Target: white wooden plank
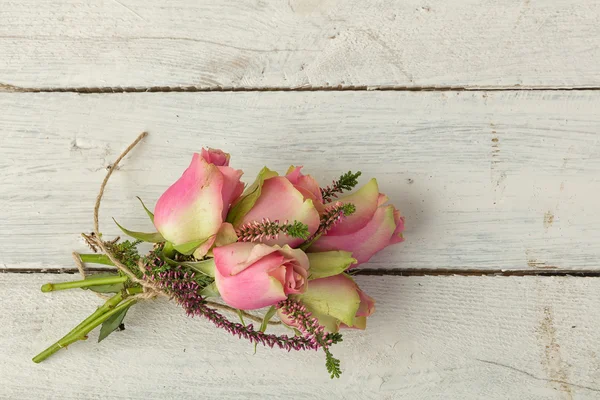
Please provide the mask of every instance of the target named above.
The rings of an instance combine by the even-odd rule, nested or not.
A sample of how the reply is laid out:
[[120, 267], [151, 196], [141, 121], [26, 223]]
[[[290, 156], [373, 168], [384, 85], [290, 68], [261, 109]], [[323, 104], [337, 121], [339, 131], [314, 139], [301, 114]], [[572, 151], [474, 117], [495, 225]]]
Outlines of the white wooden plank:
[[186, 168], [192, 153], [207, 145], [231, 152], [234, 167], [246, 169], [245, 181], [251, 182], [263, 164], [282, 172], [291, 164], [302, 164], [322, 182], [326, 183], [348, 169], [363, 170], [362, 182], [377, 176], [381, 188], [406, 216], [406, 242], [378, 253], [367, 266], [379, 268], [560, 269], [598, 269], [600, 256], [600, 215], [596, 198], [600, 193], [600, 113], [600, 94], [593, 92], [493, 92], [487, 93], [309, 92], [303, 93], [195, 93], [103, 95], [47, 94], [5, 94], [0, 96], [0, 187], [0, 266], [7, 268], [62, 268], [72, 266], [70, 250], [87, 251], [78, 233], [91, 231], [93, 203], [106, 168], [140, 131], [148, 130], [150, 135], [123, 164], [110, 183], [101, 215], [101, 228], [108, 236], [120, 233], [110, 217], [135, 230], [148, 231], [153, 228], [134, 196], [141, 196], [151, 208], [160, 195]]
[[600, 303], [600, 280], [592, 278], [492, 277], [358, 277], [359, 285], [378, 299], [376, 314], [370, 319], [367, 331], [345, 331], [343, 342], [333, 349], [342, 360], [344, 372], [340, 380], [331, 381], [325, 372], [321, 353], [287, 353], [277, 349], [259, 348], [254, 356], [252, 346], [217, 330], [204, 320], [187, 318], [174, 304], [158, 301], [136, 305], [127, 315], [126, 330], [114, 334], [100, 344], [96, 344], [97, 332], [91, 335], [89, 342], [75, 344], [39, 365], [32, 364], [31, 357], [65, 333], [95, 308], [100, 301], [90, 292], [76, 291], [45, 294], [37, 292], [42, 283], [64, 279], [64, 275], [1, 274], [0, 290], [4, 312], [0, 314], [0, 334], [4, 340], [0, 366], [0, 398], [69, 399], [192, 399], [332, 398], [339, 399], [597, 399], [600, 391], [599, 343], [597, 310]]
[[22, 87], [105, 87], [194, 86], [203, 88], [232, 87], [238, 88], [357, 85], [381, 86], [558, 87], [600, 86], [600, 3], [593, 0], [528, 1], [454, 0], [407, 1], [401, 0], [353, 1], [315, 0], [265, 1], [247, 0], [215, 3], [211, 1], [109, 0], [91, 2], [82, 0], [17, 0], [2, 3], [0, 14], [0, 86], [10, 90], [11, 85]]

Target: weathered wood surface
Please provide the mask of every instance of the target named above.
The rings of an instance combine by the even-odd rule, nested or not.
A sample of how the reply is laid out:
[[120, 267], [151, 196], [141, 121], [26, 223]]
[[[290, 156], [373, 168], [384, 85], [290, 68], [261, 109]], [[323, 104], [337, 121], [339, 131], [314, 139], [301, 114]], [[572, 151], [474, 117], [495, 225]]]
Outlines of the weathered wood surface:
[[[13, 0], [0, 3], [0, 93], [0, 136], [0, 270], [0, 289], [3, 311], [0, 315], [0, 399], [264, 399], [596, 399], [600, 397], [599, 327], [600, 279], [564, 277], [358, 276], [359, 285], [378, 300], [377, 311], [365, 332], [349, 331], [334, 353], [342, 359], [344, 372], [340, 381], [329, 381], [321, 354], [296, 354], [261, 348], [252, 356], [252, 347], [199, 320], [187, 318], [179, 308], [163, 300], [136, 305], [128, 314], [125, 330], [96, 345], [97, 333], [37, 366], [29, 359], [91, 313], [100, 301], [90, 292], [39, 293], [41, 283], [74, 279], [74, 274], [16, 274], [21, 270], [73, 268], [70, 250], [87, 251], [78, 234], [92, 228], [92, 206], [107, 167], [141, 130], [151, 134], [122, 164], [111, 180], [101, 214], [101, 227], [107, 236], [119, 234], [110, 217], [137, 231], [153, 229], [134, 196], [139, 195], [150, 206], [187, 165], [192, 152], [206, 146], [226, 149], [249, 183], [264, 164], [283, 172], [289, 164], [301, 163], [324, 184], [349, 169], [362, 169], [364, 182], [373, 175], [407, 219], [406, 242], [379, 253], [366, 267], [436, 274], [447, 268], [464, 275], [510, 270], [515, 273], [600, 272], [600, 145], [600, 91], [554, 91], [546, 89], [599, 89], [600, 81], [600, 3], [592, 1], [469, 0], [391, 1], [245, 0], [231, 2], [142, 0], [60, 1]], [[78, 92], [243, 90], [256, 93], [152, 93], [87, 95], [27, 92], [60, 90]], [[408, 92], [403, 89], [537, 89], [533, 91]], [[394, 89], [387, 92], [322, 91], [335, 88]], [[320, 90], [316, 92], [264, 93], [268, 90]]]
[[377, 313], [370, 319], [367, 331], [345, 331], [344, 342], [334, 348], [336, 356], [341, 357], [344, 372], [341, 379], [332, 381], [327, 377], [322, 353], [292, 353], [260, 347], [254, 356], [251, 345], [217, 330], [206, 321], [188, 318], [174, 305], [165, 301], [155, 301], [134, 306], [128, 313], [125, 331], [115, 333], [97, 345], [97, 331], [86, 342], [78, 342], [38, 365], [31, 362], [31, 357], [58, 338], [94, 310], [99, 301], [92, 293], [79, 290], [46, 294], [38, 291], [44, 282], [64, 280], [67, 276], [36, 274], [0, 274], [3, 311], [0, 315], [0, 335], [3, 339], [0, 361], [0, 397], [8, 399], [198, 399], [262, 399], [266, 398], [321, 399], [544, 399], [597, 399], [600, 393], [599, 332], [600, 279], [555, 277], [359, 277], [358, 282], [364, 290], [377, 296]]
[[87, 251], [78, 234], [91, 231], [93, 202], [107, 167], [141, 130], [148, 130], [151, 134], [124, 162], [109, 184], [101, 215], [101, 229], [110, 236], [119, 233], [111, 217], [133, 230], [150, 231], [154, 229], [134, 196], [140, 196], [151, 207], [162, 192], [186, 169], [192, 152], [209, 145], [231, 152], [233, 166], [246, 170], [245, 180], [249, 183], [264, 164], [283, 173], [290, 164], [301, 164], [325, 184], [349, 169], [362, 169], [364, 182], [375, 175], [381, 188], [406, 216], [406, 242], [381, 252], [366, 266], [376, 268], [489, 269], [598, 269], [600, 265], [600, 215], [597, 200], [600, 190], [600, 95], [596, 92], [557, 92], [426, 92], [193, 93], [96, 95], [54, 94], [5, 94], [0, 96], [0, 186], [0, 266], [7, 268], [72, 268], [70, 250]]
[[0, 88], [11, 90], [22, 88], [90, 88], [159, 87], [234, 88], [358, 86], [385, 87], [457, 86], [464, 87], [599, 87], [600, 81], [600, 2], [573, 0], [545, 1], [511, 0], [499, 2], [490, 0], [370, 1], [297, 0], [281, 1], [246, 0], [216, 3], [207, 0], [175, 2], [160, 0], [48, 1], [20, 0], [2, 2], [0, 12]]

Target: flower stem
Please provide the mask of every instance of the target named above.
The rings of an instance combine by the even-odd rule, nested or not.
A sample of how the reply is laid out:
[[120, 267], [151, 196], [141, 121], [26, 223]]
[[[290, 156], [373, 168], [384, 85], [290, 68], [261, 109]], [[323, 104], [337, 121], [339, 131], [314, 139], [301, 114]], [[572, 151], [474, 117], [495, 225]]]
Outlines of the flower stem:
[[104, 276], [100, 277], [93, 277], [93, 276], [83, 280], [66, 282], [54, 283], [49, 283], [42, 285], [41, 290], [43, 292], [48, 292], [69, 289], [103, 285], [109, 285], [126, 282], [128, 278], [124, 276], [112, 276], [108, 277]]
[[95, 328], [113, 315], [130, 306], [137, 301], [135, 298], [128, 299], [122, 303], [121, 302], [127, 294], [121, 293], [117, 293], [107, 301], [93, 313], [62, 338], [52, 345], [37, 355], [32, 360], [36, 363], [41, 362], [59, 350], [79, 340], [83, 340], [87, 339], [87, 334]]
[[79, 254], [80, 257], [82, 262], [87, 263], [93, 263], [114, 266], [114, 264], [106, 255], [102, 254]]

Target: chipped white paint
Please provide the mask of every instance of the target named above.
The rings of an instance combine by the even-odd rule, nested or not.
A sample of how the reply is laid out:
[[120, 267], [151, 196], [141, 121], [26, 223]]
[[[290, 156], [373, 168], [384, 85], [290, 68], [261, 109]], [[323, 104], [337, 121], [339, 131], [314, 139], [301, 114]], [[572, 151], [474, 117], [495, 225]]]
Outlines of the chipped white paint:
[[512, 0], [500, 1], [430, 0], [426, 1], [384, 0], [367, 1], [305, 0], [274, 1], [246, 0], [216, 3], [212, 1], [116, 0], [90, 1], [76, 0], [15, 0], [2, 2], [0, 17], [0, 88], [11, 89], [10, 85], [23, 87], [101, 87], [195, 86], [204, 88], [227, 87], [283, 87], [351, 85], [380, 86], [561, 87], [600, 87], [600, 3], [596, 1], [559, 0], [551, 1]]
[[334, 353], [341, 358], [344, 373], [339, 381], [331, 381], [326, 374], [322, 353], [292, 353], [260, 347], [254, 356], [251, 345], [219, 331], [204, 320], [187, 318], [174, 304], [159, 301], [137, 305], [127, 314], [125, 331], [115, 333], [97, 345], [97, 332], [92, 333], [88, 342], [78, 342], [37, 366], [30, 358], [58, 338], [94, 310], [99, 301], [93, 294], [79, 290], [46, 294], [39, 292], [40, 284], [67, 278], [59, 275], [0, 274], [3, 311], [0, 315], [0, 335], [3, 339], [0, 361], [0, 397], [10, 399], [52, 399], [61, 398], [92, 399], [259, 399], [272, 398], [309, 399], [540, 399], [597, 399], [600, 393], [598, 306], [600, 302], [600, 279], [524, 277], [358, 277], [361, 287], [378, 298], [377, 309], [366, 331], [346, 331], [343, 342], [334, 347]]
[[107, 167], [139, 132], [147, 129], [151, 134], [122, 165], [110, 183], [101, 216], [101, 229], [110, 236], [119, 233], [110, 217], [135, 230], [153, 230], [135, 197], [139, 195], [150, 206], [187, 166], [192, 153], [207, 145], [231, 151], [233, 166], [246, 169], [245, 181], [251, 182], [263, 164], [282, 172], [291, 164], [302, 164], [325, 184], [346, 170], [363, 170], [362, 182], [377, 176], [381, 188], [406, 216], [406, 243], [389, 248], [374, 257], [368, 267], [383, 268], [538, 269], [598, 269], [600, 256], [600, 216], [596, 199], [600, 193], [600, 113], [600, 94], [596, 92], [420, 92], [347, 92], [305, 93], [194, 93], [103, 95], [45, 94], [0, 94], [0, 182], [0, 265], [10, 268], [72, 268], [70, 250], [87, 251], [77, 235], [91, 230], [93, 202]]

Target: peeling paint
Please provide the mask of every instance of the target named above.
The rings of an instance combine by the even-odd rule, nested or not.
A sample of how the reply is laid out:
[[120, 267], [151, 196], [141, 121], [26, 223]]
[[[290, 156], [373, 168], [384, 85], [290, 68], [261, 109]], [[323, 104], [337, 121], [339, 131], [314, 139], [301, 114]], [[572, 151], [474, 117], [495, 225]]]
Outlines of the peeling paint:
[[560, 347], [556, 337], [556, 331], [552, 306], [544, 306], [542, 316], [537, 330], [538, 334], [538, 340], [542, 348], [542, 359], [541, 364], [549, 379], [561, 382], [553, 382], [552, 385], [559, 391], [564, 392], [566, 399], [571, 400], [573, 399], [570, 385], [567, 383], [568, 379], [567, 366], [562, 359]]

